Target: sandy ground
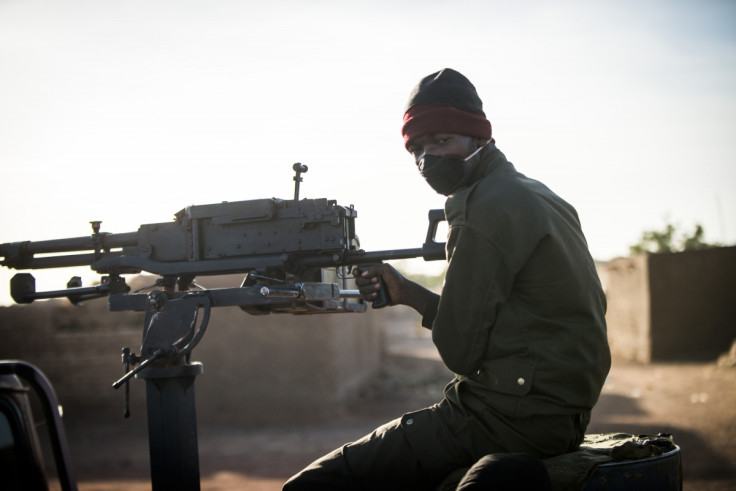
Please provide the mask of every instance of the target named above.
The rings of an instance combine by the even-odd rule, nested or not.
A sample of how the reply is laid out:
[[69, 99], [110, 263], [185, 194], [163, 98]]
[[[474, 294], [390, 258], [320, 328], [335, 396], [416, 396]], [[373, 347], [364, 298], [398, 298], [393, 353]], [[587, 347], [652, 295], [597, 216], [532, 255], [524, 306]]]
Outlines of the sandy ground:
[[[389, 331], [389, 349], [381, 378], [344, 416], [318, 426], [285, 425], [277, 428], [248, 429], [199, 427], [199, 443], [201, 486], [204, 490], [242, 490], [265, 491], [278, 490], [286, 479], [315, 458], [340, 445], [363, 435], [378, 425], [398, 416], [403, 412], [423, 407], [439, 400], [441, 389], [448, 376], [428, 338], [412, 329]], [[671, 433], [681, 447], [685, 490], [736, 490], [736, 367], [726, 368], [715, 364], [662, 364], [644, 365], [615, 362], [589, 428], [589, 433], [618, 432], [641, 434]], [[123, 432], [109, 428], [86, 427], [83, 431], [71, 427], [68, 432], [80, 490], [150, 490], [146, 428]]]

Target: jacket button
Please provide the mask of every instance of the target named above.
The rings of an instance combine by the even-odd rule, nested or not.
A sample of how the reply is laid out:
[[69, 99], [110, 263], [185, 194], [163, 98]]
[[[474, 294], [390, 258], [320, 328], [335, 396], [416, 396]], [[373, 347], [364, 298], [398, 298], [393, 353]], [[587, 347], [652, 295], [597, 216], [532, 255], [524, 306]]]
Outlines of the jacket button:
[[411, 419], [407, 419], [406, 422], [407, 425], [412, 425], [414, 421], [410, 418]]
[[518, 377], [517, 383], [519, 386], [523, 386], [525, 383], [525, 379], [520, 377], [519, 379]]

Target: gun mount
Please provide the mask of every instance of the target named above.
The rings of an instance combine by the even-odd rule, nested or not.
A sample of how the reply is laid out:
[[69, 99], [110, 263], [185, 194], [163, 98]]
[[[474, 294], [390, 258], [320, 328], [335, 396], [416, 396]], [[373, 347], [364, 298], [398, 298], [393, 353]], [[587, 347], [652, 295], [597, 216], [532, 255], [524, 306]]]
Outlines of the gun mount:
[[[130, 415], [127, 404], [130, 378], [146, 379], [152, 489], [199, 489], [198, 450], [193, 384], [196, 376], [203, 372], [201, 363], [190, 361], [192, 350], [204, 336], [213, 307], [238, 306], [250, 314], [288, 313], [305, 314], [365, 312], [367, 306], [353, 286], [352, 267], [390, 260], [421, 257], [427, 260], [445, 259], [444, 244], [435, 240], [438, 223], [444, 219], [444, 210], [431, 210], [425, 244], [417, 248], [366, 252], [360, 248], [355, 225], [357, 210], [326, 199], [299, 199], [299, 186], [308, 167], [299, 163], [293, 165], [295, 187], [294, 200], [267, 199], [189, 206], [176, 213], [172, 222], [141, 225], [136, 232], [115, 234], [100, 231], [101, 222], [93, 220], [91, 236], [40, 241], [26, 241], [0, 244], [0, 266], [22, 270], [87, 266], [103, 276], [99, 285], [83, 288], [78, 277], [72, 278], [65, 289], [37, 292], [33, 275], [19, 272], [11, 280], [11, 297], [20, 304], [40, 299], [66, 297], [74, 303], [107, 295], [110, 311], [145, 311], [143, 339], [139, 356], [123, 347], [124, 376], [112, 384], [115, 389], [125, 387], [125, 416]], [[239, 286], [206, 290], [197, 288], [196, 277], [243, 273], [244, 279]], [[124, 276], [143, 272], [158, 275], [154, 290], [148, 293], [131, 292]], [[388, 304], [387, 298], [373, 301], [374, 309]]]

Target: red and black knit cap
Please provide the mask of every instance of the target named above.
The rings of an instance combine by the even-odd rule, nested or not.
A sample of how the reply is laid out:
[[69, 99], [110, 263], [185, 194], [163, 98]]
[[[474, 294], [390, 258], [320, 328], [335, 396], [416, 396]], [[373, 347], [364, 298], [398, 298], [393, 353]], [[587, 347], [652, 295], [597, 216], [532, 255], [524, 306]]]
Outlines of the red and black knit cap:
[[428, 134], [441, 133], [458, 134], [492, 140], [492, 132], [491, 125], [482, 109], [482, 103], [473, 84], [463, 75], [452, 69], [446, 68], [424, 77], [413, 90], [407, 103], [403, 120], [402, 133], [406, 148], [412, 139]]

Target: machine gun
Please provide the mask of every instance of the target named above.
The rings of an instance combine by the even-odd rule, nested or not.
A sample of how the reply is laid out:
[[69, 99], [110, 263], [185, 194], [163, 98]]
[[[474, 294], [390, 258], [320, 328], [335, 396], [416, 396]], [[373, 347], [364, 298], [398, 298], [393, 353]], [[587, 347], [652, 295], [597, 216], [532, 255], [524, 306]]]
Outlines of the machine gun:
[[[252, 313], [287, 312], [291, 313], [365, 311], [363, 303], [343, 301], [356, 296], [355, 291], [343, 291], [348, 283], [350, 267], [389, 260], [422, 257], [426, 260], [445, 259], [444, 244], [435, 241], [437, 226], [444, 218], [444, 210], [430, 210], [426, 240], [421, 248], [366, 252], [360, 249], [355, 229], [356, 210], [326, 199], [299, 199], [299, 184], [307, 167], [297, 162], [294, 167], [295, 195], [293, 200], [267, 199], [189, 206], [176, 213], [174, 222], [141, 225], [137, 232], [114, 234], [100, 231], [101, 221], [91, 221], [93, 232], [91, 236], [32, 242], [28, 241], [0, 244], [0, 265], [19, 270], [87, 266], [104, 276], [100, 285], [83, 289], [78, 278], [73, 278], [64, 290], [36, 292], [34, 278], [28, 273], [17, 274], [11, 282], [11, 296], [18, 303], [29, 303], [36, 299], [67, 297], [74, 303], [109, 294], [111, 310], [119, 310], [120, 295], [130, 292], [123, 275], [145, 272], [160, 276], [158, 284], [168, 291], [176, 287], [181, 291], [191, 290], [196, 277], [240, 272], [247, 276], [237, 291], [217, 293], [220, 301], [242, 306]], [[340, 288], [315, 288], [312, 283], [341, 283]], [[140, 299], [128, 300], [142, 308]], [[385, 301], [372, 304], [378, 309]]]
[[[350, 269], [389, 260], [421, 257], [427, 260], [445, 259], [444, 244], [434, 240], [438, 225], [444, 218], [444, 210], [431, 210], [425, 243], [419, 248], [367, 252], [361, 249], [355, 230], [356, 210], [326, 199], [299, 199], [299, 187], [308, 166], [294, 163], [294, 200], [262, 199], [185, 207], [175, 214], [175, 221], [141, 225], [137, 232], [115, 234], [100, 231], [101, 222], [91, 222], [93, 234], [84, 237], [0, 244], [0, 265], [21, 270], [86, 266], [103, 275], [100, 285], [83, 287], [78, 277], [72, 278], [65, 289], [37, 292], [33, 275], [19, 272], [11, 280], [11, 296], [17, 303], [30, 303], [37, 299], [68, 297], [74, 304], [90, 298], [108, 296], [110, 311], [146, 311], [140, 356], [123, 347], [124, 376], [112, 384], [115, 389], [125, 386], [125, 416], [128, 417], [128, 381], [133, 377], [146, 379], [152, 488], [199, 489], [199, 477], [193, 381], [202, 371], [201, 363], [190, 361], [191, 353], [205, 333], [212, 307], [239, 306], [250, 314], [287, 313], [300, 314], [365, 312], [367, 306], [353, 285]], [[237, 273], [245, 275], [240, 287], [197, 290], [196, 277]], [[124, 275], [143, 272], [158, 276], [154, 290], [148, 293], [131, 292]], [[376, 309], [391, 301], [385, 295], [372, 303]]]

